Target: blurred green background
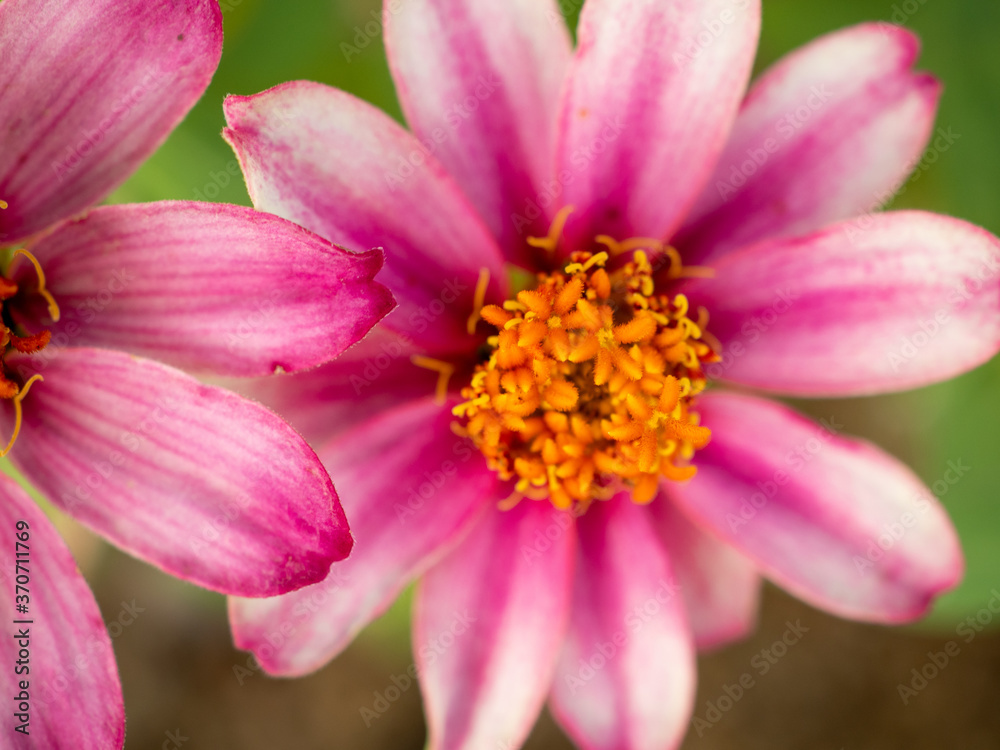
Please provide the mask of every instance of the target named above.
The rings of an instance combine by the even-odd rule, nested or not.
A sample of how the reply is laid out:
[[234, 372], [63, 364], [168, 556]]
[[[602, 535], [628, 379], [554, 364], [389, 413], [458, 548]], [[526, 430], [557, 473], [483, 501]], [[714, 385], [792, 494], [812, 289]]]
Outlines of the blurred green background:
[[[705, 717], [708, 705], [745, 670], [752, 656], [781, 634], [786, 618], [800, 618], [813, 630], [777, 668], [708, 730], [690, 732], [684, 747], [731, 748], [1000, 747], [1000, 720], [993, 713], [1000, 695], [1000, 640], [989, 632], [979, 633], [924, 691], [904, 703], [897, 689], [972, 616], [984, 608], [1000, 585], [1000, 514], [995, 503], [1000, 482], [1000, 362], [995, 361], [954, 381], [922, 390], [881, 398], [795, 403], [815, 417], [833, 417], [847, 425], [846, 431], [872, 440], [910, 464], [930, 485], [942, 477], [950, 461], [960, 461], [971, 469], [940, 497], [959, 529], [969, 565], [963, 585], [940, 601], [929, 619], [911, 630], [885, 629], [834, 620], [768, 588], [756, 637], [703, 659], [696, 716]], [[418, 691], [413, 688], [368, 728], [359, 713], [410, 664], [405, 599], [321, 673], [299, 681], [271, 680], [258, 672], [240, 682], [232, 668], [247, 662], [228, 642], [223, 599], [173, 580], [116, 552], [63, 518], [63, 526], [110, 624], [131, 599], [145, 610], [114, 639], [127, 699], [127, 748], [168, 747], [176, 729], [185, 748], [421, 748], [424, 742]], [[208, 93], [153, 158], [111, 198], [114, 202], [193, 199], [250, 204], [232, 152], [221, 138], [223, 96], [254, 93], [288, 80], [311, 79], [343, 88], [400, 118], [379, 35], [370, 38], [363, 27], [376, 28], [380, 3], [369, 0], [222, 0], [226, 35], [222, 62]], [[938, 122], [961, 137], [911, 182], [893, 206], [928, 209], [960, 217], [1000, 234], [1000, 4], [993, 0], [839, 0], [835, 3], [764, 0], [764, 25], [757, 69], [820, 34], [864, 20], [897, 21], [919, 32], [925, 46], [919, 67], [937, 74], [946, 85]], [[529, 748], [568, 748], [547, 718], [540, 723]], [[572, 25], [583, 0], [563, 0]]]

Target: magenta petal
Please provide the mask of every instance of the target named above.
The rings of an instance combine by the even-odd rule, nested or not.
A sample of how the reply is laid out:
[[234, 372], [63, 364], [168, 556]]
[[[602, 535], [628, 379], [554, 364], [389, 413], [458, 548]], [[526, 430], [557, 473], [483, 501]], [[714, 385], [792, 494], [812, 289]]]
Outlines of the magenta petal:
[[[354, 256], [291, 222], [244, 207], [186, 201], [100, 207], [77, 221], [66, 223], [31, 247], [46, 273], [48, 288], [62, 309], [59, 323], [47, 325], [57, 343], [119, 349], [194, 371], [241, 376], [270, 374], [279, 368], [291, 372], [328, 361], [362, 338], [394, 305], [387, 288], [372, 280], [383, 264], [380, 250]], [[24, 274], [33, 281], [34, 269], [23, 262]]]
[[554, 0], [511, 0], [507, 2], [451, 0], [405, 0], [397, 11], [386, 14], [386, 44], [397, 92], [410, 127], [462, 187], [511, 258], [525, 261], [525, 235], [547, 235], [547, 217], [530, 211], [529, 206], [540, 197], [543, 181], [551, 177], [554, 127], [560, 92], [571, 55], [571, 43], [564, 19]]
[[[8, 703], [3, 746], [11, 748], [79, 748], [83, 750], [107, 750], [124, 746], [125, 721], [122, 693], [111, 642], [92, 592], [78, 571], [71, 554], [47, 518], [17, 484], [6, 476], [0, 476], [0, 523], [8, 537], [0, 553], [4, 583], [0, 597], [0, 614], [5, 624], [0, 657], [11, 672], [7, 691]], [[28, 702], [28, 721], [23, 738], [15, 729], [26, 722], [19, 717], [22, 690]], [[17, 605], [25, 605], [24, 612], [14, 610]]]
[[[328, 581], [286, 596], [265, 600], [231, 599], [230, 614], [236, 646], [253, 651], [264, 668], [273, 674], [298, 675], [315, 670], [341, 651], [366, 624], [383, 611], [408, 583], [435, 562], [486, 508], [496, 482], [495, 473], [488, 469], [479, 452], [451, 432], [451, 405], [441, 406], [428, 398], [387, 412], [332, 441], [319, 451], [335, 480], [357, 542], [351, 557], [332, 568]], [[270, 638], [276, 627], [288, 636], [277, 646]]]
[[636, 235], [659, 238], [668, 236], [676, 229], [707, 181], [723, 148], [750, 75], [760, 23], [760, 0], [737, 3], [727, 0], [588, 0], [582, 11], [578, 32], [579, 45], [561, 108], [557, 146], [557, 180], [566, 188], [559, 202], [577, 209], [566, 230], [571, 247], [589, 244], [596, 234], [606, 233], [620, 240]]
[[695, 694], [695, 659], [678, 582], [674, 579], [668, 558], [645, 510], [622, 495], [608, 502], [597, 503], [578, 521], [579, 545], [569, 636], [561, 654], [553, 686], [552, 705], [556, 718], [583, 750], [665, 750], [678, 746], [687, 728]]
[[222, 42], [221, 12], [216, 0], [179, 0], [169, 3], [134, 0], [94, 0], [84, 3], [67, 0], [6, 0], [0, 4], [0, 143], [0, 197], [10, 205], [0, 212], [0, 245], [11, 244], [99, 201], [134, 171], [162, 142], [204, 92], [219, 61]]
[[429, 750], [473, 750], [477, 748], [520, 747], [529, 733], [549, 691], [569, 613], [575, 545], [574, 521], [571, 514], [555, 511], [550, 504], [524, 500], [511, 511], [489, 510], [459, 546], [425, 576], [418, 591], [414, 612], [414, 649], [429, 727]]
[[871, 394], [920, 386], [952, 377], [987, 361], [1000, 349], [1000, 240], [978, 227], [945, 216], [910, 211], [879, 214], [827, 228], [807, 237], [764, 242], [720, 259], [714, 278], [697, 280], [683, 287], [693, 305], [704, 305], [710, 313], [709, 329], [723, 344], [723, 360], [708, 367], [708, 375], [770, 391], [807, 396]]
[[698, 649], [707, 650], [744, 638], [751, 633], [756, 623], [761, 583], [756, 567], [736, 550], [700, 529], [678, 510], [668, 494], [670, 487], [666, 487], [648, 508], [657, 532], [669, 556], [681, 590], [689, 623]]
[[233, 381], [231, 385], [234, 389], [264, 404], [288, 421], [313, 445], [319, 445], [384, 411], [414, 400], [421, 400], [434, 393], [439, 376], [437, 372], [414, 365], [410, 358], [419, 351], [383, 326], [377, 326], [365, 339], [349, 349], [334, 361], [314, 369], [294, 374]]
[[228, 97], [224, 106], [229, 127], [223, 133], [238, 154], [255, 207], [297, 222], [335, 243], [351, 249], [386, 248], [386, 266], [379, 278], [389, 287], [400, 306], [384, 324], [409, 335], [430, 351], [454, 351], [472, 340], [465, 331], [480, 270], [486, 268], [491, 276], [489, 300], [500, 303], [507, 295], [500, 249], [464, 196], [433, 157], [426, 154], [417, 139], [376, 108], [334, 88], [307, 82], [290, 82], [251, 97]]
[[920, 46], [912, 32], [885, 24], [865, 24], [824, 36], [783, 59], [763, 75], [748, 95], [717, 169], [675, 241], [690, 261], [704, 263], [736, 248], [761, 239], [800, 234], [873, 209], [888, 201], [915, 165], [928, 141], [941, 88], [933, 77], [911, 71]]
[[677, 502], [688, 515], [755, 561], [763, 573], [803, 600], [840, 616], [887, 623], [907, 622], [924, 615], [935, 596], [955, 586], [964, 568], [958, 540], [947, 515], [930, 492], [908, 468], [872, 445], [838, 436], [836, 424], [813, 424], [777, 403], [742, 395], [710, 392], [699, 401], [702, 423], [712, 428], [712, 441], [696, 455], [697, 477], [672, 489]]
[[[179, 577], [220, 592], [252, 596], [274, 596], [324, 579], [332, 562], [348, 555], [352, 542], [337, 496], [317, 456], [289, 426], [269, 411], [224, 389], [203, 385], [182, 372], [154, 362], [107, 350], [66, 348], [49, 360], [21, 357], [7, 360], [23, 375], [38, 365], [45, 380], [35, 383], [24, 401], [24, 424], [11, 456], [20, 469], [52, 502], [123, 549]], [[9, 406], [3, 420], [8, 435], [11, 428]]]

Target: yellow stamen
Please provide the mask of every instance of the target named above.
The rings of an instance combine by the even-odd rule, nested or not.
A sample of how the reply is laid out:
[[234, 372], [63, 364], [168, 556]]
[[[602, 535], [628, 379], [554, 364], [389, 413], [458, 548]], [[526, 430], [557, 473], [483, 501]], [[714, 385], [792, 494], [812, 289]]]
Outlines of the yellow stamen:
[[[538, 274], [536, 287], [522, 291], [501, 307], [490, 307], [483, 317], [499, 330], [488, 342], [492, 349], [488, 360], [478, 365], [469, 383], [460, 393], [466, 400], [452, 409], [464, 433], [481, 451], [502, 480], [515, 482], [516, 491], [509, 500], [548, 498], [557, 508], [583, 510], [592, 503], [628, 489], [636, 503], [651, 502], [662, 478], [681, 482], [693, 476], [694, 468], [684, 463], [709, 440], [710, 430], [699, 425], [692, 401], [705, 387], [703, 364], [719, 359], [704, 338], [708, 315], [700, 309], [697, 322], [688, 317], [690, 305], [685, 295], [670, 296], [656, 292], [655, 271], [644, 248], [656, 253], [663, 249], [658, 241], [639, 237], [621, 242], [602, 236], [607, 253], [573, 252], [562, 271]], [[632, 251], [631, 260], [610, 271], [605, 268], [612, 254]]]
[[54, 298], [46, 289], [46, 280], [44, 272], [39, 262], [34, 255], [24, 249], [19, 249], [14, 252], [15, 259], [19, 255], [26, 258], [31, 262], [35, 269], [37, 277], [37, 287], [36, 291], [46, 300], [50, 316], [54, 322], [58, 322], [60, 318], [60, 310]]
[[438, 404], [444, 404], [447, 398], [448, 386], [451, 377], [454, 373], [455, 367], [450, 363], [432, 358], [418, 355], [412, 355], [411, 362], [416, 366], [439, 373], [435, 395]]
[[546, 250], [549, 252], [554, 252], [560, 240], [567, 221], [569, 216], [574, 210], [574, 206], [564, 206], [557, 214], [551, 223], [549, 234], [544, 238], [532, 237], [526, 238], [527, 244], [533, 247]]
[[6, 456], [13, 447], [19, 434], [23, 418], [21, 402], [26, 396], [33, 383], [44, 378], [39, 374], [35, 374], [22, 386], [17, 394], [13, 397], [12, 401], [15, 411], [15, 423], [12, 436], [6, 447], [0, 453], [0, 457]]
[[0, 209], [7, 209], [8, 207], [8, 203], [2, 200], [0, 200]]
[[484, 267], [480, 270], [474, 294], [473, 310], [468, 319], [467, 326], [467, 330], [470, 335], [475, 333], [476, 326], [481, 317], [481, 312], [484, 305], [485, 298], [490, 278], [490, 273], [489, 269]]

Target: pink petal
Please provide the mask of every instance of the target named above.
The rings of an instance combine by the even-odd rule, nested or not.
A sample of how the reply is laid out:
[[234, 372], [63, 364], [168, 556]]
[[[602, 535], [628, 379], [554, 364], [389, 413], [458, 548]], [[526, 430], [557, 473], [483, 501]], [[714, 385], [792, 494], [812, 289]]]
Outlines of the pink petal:
[[669, 556], [678, 581], [695, 642], [699, 650], [708, 650], [745, 637], [753, 631], [756, 623], [760, 592], [760, 578], [754, 565], [730, 546], [705, 533], [678, 510], [669, 496], [670, 487], [665, 487], [649, 508], [655, 528]]
[[[362, 338], [394, 305], [387, 288], [372, 280], [383, 260], [379, 250], [355, 256], [288, 221], [244, 207], [190, 202], [165, 202], [102, 207], [46, 236], [31, 248], [43, 267], [49, 290], [62, 308], [60, 322], [47, 326], [57, 342], [64, 339], [76, 345], [119, 349], [194, 371], [241, 376], [270, 374], [276, 370], [295, 371], [328, 361]], [[21, 262], [21, 276], [34, 280], [34, 268]]]
[[[177, 576], [214, 590], [248, 596], [272, 596], [324, 579], [332, 561], [345, 558], [353, 544], [337, 496], [316, 455], [288, 425], [261, 407], [224, 389], [202, 385], [188, 375], [161, 364], [106, 350], [67, 347], [52, 357], [8, 357], [8, 362], [23, 376], [35, 366], [45, 378], [34, 384], [24, 401], [24, 424], [10, 456], [23, 473], [56, 505], [125, 550]], [[3, 419], [5, 434], [11, 434], [9, 401]]]
[[577, 209], [566, 230], [570, 247], [585, 245], [601, 232], [621, 240], [636, 235], [658, 238], [669, 236], [678, 226], [707, 181], [724, 146], [746, 86], [754, 56], [760, 21], [760, 0], [737, 3], [727, 0], [589, 0], [584, 6], [578, 30], [579, 46], [562, 105], [559, 123], [557, 178], [566, 189], [559, 202]]
[[678, 746], [687, 728], [695, 693], [694, 651], [684, 612], [684, 604], [666, 554], [645, 510], [622, 495], [612, 501], [596, 504], [577, 522], [580, 541], [569, 636], [561, 655], [553, 685], [552, 706], [557, 719], [582, 750], [665, 750]]
[[386, 15], [386, 45], [398, 95], [413, 133], [455, 178], [510, 257], [527, 261], [525, 235], [547, 235], [547, 217], [528, 208], [541, 195], [544, 181], [551, 177], [554, 125], [559, 96], [571, 55], [571, 42], [563, 16], [554, 0], [511, 0], [507, 2], [443, 0], [408, 0]]
[[934, 214], [907, 211], [879, 214], [828, 228], [806, 237], [765, 242], [726, 256], [716, 266], [715, 278], [693, 281], [683, 289], [694, 305], [704, 305], [710, 314], [709, 330], [723, 342], [723, 360], [708, 367], [708, 375], [774, 392], [813, 396], [870, 394], [912, 388], [952, 377], [987, 361], [1000, 347], [1000, 241], [984, 230], [958, 220]]
[[215, 0], [179, 0], [169, 3], [152, 3], [139, 0], [94, 0], [85, 4], [68, 0], [5, 0], [0, 6], [0, 92], [4, 92], [0, 128], [0, 197], [10, 205], [0, 213], [0, 245], [11, 244], [101, 200], [145, 160], [163, 141], [205, 90], [219, 62], [222, 42], [221, 12]]
[[698, 403], [703, 423], [713, 431], [711, 444], [697, 453], [698, 474], [691, 482], [676, 485], [673, 492], [680, 507], [699, 523], [752, 559], [768, 577], [809, 603], [841, 616], [886, 623], [908, 622], [924, 614], [935, 596], [953, 587], [961, 577], [963, 564], [959, 543], [947, 515], [929, 491], [908, 468], [870, 444], [840, 437], [836, 432], [840, 425], [812, 423], [776, 403], [747, 396], [712, 392]]
[[223, 132], [240, 159], [254, 205], [303, 225], [335, 243], [351, 249], [386, 248], [387, 257], [381, 280], [390, 288], [400, 305], [385, 325], [413, 337], [431, 351], [453, 351], [473, 341], [466, 332], [466, 322], [473, 309], [473, 296], [480, 270], [486, 268], [491, 275], [489, 300], [500, 303], [506, 296], [506, 279], [498, 246], [467, 201], [434, 158], [425, 153], [417, 140], [383, 113], [364, 102], [336, 89], [308, 82], [290, 82], [251, 97], [228, 97], [224, 106], [229, 127]]
[[267, 406], [288, 421], [313, 445], [319, 445], [386, 410], [417, 399], [422, 399], [435, 392], [439, 373], [414, 365], [410, 357], [418, 352], [412, 343], [379, 325], [365, 339], [352, 347], [334, 361], [314, 369], [294, 374], [256, 378], [250, 381], [234, 380], [231, 387]]
[[711, 179], [675, 242], [692, 261], [703, 263], [741, 246], [765, 238], [801, 234], [873, 209], [887, 202], [916, 164], [930, 137], [941, 87], [933, 77], [911, 71], [920, 46], [912, 32], [885, 24], [865, 24], [824, 36], [781, 60], [761, 77], [747, 97], [726, 148]]
[[[70, 747], [85, 750], [104, 750], [123, 747], [125, 730], [122, 692], [110, 639], [94, 597], [78, 570], [70, 553], [44, 514], [12, 479], [0, 475], [0, 522], [7, 536], [0, 555], [3, 584], [0, 609], [5, 625], [0, 656], [9, 670], [3, 747], [43, 749]], [[24, 605], [25, 612], [15, 611], [17, 605]], [[27, 712], [20, 711], [25, 700]]]
[[[305, 674], [319, 668], [343, 649], [366, 624], [386, 609], [407, 584], [436, 561], [485, 510], [497, 479], [476, 449], [450, 431], [452, 405], [442, 406], [428, 398], [387, 412], [332, 441], [319, 451], [337, 484], [358, 545], [349, 559], [333, 567], [327, 581], [287, 596], [265, 600], [231, 599], [230, 614], [236, 646], [253, 651], [267, 672], [289, 676]], [[278, 646], [271, 637], [276, 628], [286, 636]]]
[[521, 747], [546, 699], [569, 615], [575, 545], [574, 519], [570, 514], [555, 511], [549, 503], [524, 500], [511, 511], [489, 510], [460, 545], [426, 575], [417, 594], [414, 615], [414, 649], [429, 727], [429, 750], [475, 750], [479, 748]]

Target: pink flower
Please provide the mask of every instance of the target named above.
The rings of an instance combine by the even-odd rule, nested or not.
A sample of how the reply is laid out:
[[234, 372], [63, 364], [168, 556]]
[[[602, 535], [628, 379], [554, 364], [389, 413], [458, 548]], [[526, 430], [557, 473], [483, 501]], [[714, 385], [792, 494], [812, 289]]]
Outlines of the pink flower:
[[[6, 0], [0, 4], [0, 245], [16, 250], [1, 282], [3, 359], [0, 368], [0, 419], [12, 463], [54, 504], [125, 550], [179, 577], [223, 593], [262, 597], [284, 593], [324, 579], [332, 561], [346, 557], [353, 543], [337, 495], [316, 454], [294, 430], [268, 410], [229, 391], [203, 384], [178, 368], [211, 375], [261, 375], [318, 366], [358, 340], [393, 306], [388, 291], [372, 279], [383, 263], [380, 251], [355, 256], [280, 218], [240, 207], [183, 202], [107, 206], [82, 214], [114, 189], [160, 144], [205, 90], [220, 58], [222, 38], [221, 14], [215, 0]], [[18, 722], [36, 747], [121, 748], [124, 735], [122, 696], [109, 639], [93, 597], [51, 524], [14, 482], [0, 480], [3, 596], [0, 612], [31, 632], [20, 641], [7, 636], [1, 654], [13, 666], [24, 648], [29, 711]]]
[[740, 637], [752, 629], [762, 574], [815, 606], [846, 617], [889, 624], [913, 620], [959, 580], [963, 564], [956, 534], [941, 507], [911, 471], [874, 446], [838, 435], [839, 426], [814, 424], [766, 397], [703, 388], [708, 380], [799, 396], [870, 395], [930, 383], [972, 368], [996, 353], [1000, 336], [1000, 241], [956, 219], [913, 211], [866, 215], [898, 187], [928, 141], [940, 90], [934, 78], [911, 71], [918, 43], [907, 31], [864, 25], [824, 37], [775, 65], [745, 94], [759, 27], [759, 2], [722, 0], [589, 0], [583, 9], [575, 54], [554, 2], [407, 1], [386, 4], [388, 57], [411, 134], [365, 103], [325, 86], [299, 81], [226, 102], [227, 136], [242, 163], [253, 202], [348, 247], [386, 247], [384, 279], [401, 306], [335, 364], [257, 389], [314, 440], [344, 499], [358, 546], [326, 582], [279, 598], [230, 602], [235, 639], [274, 674], [297, 675], [319, 668], [418, 576], [413, 645], [434, 750], [519, 747], [547, 696], [558, 721], [582, 748], [656, 750], [679, 744], [692, 711], [696, 652]]

